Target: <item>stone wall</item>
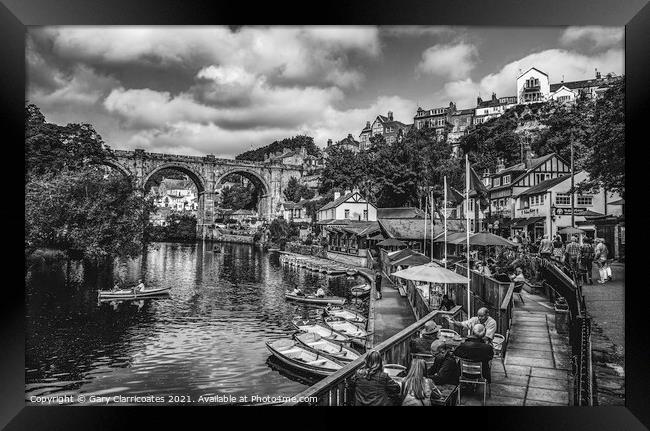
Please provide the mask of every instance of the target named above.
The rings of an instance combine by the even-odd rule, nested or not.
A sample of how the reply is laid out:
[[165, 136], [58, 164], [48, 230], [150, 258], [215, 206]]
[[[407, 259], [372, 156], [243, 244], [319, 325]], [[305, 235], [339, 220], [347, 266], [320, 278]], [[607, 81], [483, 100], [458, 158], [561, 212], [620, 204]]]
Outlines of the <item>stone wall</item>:
[[253, 236], [242, 235], [220, 234], [216, 234], [214, 238], [215, 241], [228, 242], [237, 243], [250, 244], [254, 244]]
[[285, 246], [285, 251], [304, 255], [320, 257], [321, 258], [328, 258], [326, 249], [322, 246], [316, 245], [304, 245], [299, 243], [293, 242], [287, 242]]
[[361, 267], [367, 267], [367, 257], [356, 256], [329, 251], [328, 250], [327, 255], [328, 259], [354, 266]]

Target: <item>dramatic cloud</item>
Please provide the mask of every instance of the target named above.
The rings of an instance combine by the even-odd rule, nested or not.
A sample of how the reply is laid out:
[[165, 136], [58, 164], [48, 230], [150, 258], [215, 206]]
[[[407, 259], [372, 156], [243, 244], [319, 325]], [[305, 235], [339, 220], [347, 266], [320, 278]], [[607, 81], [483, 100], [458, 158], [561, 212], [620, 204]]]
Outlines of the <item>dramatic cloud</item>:
[[587, 26], [585, 27], [568, 27], [563, 33], [560, 38], [561, 44], [565, 46], [572, 46], [579, 42], [586, 42], [592, 45], [593, 48], [598, 49], [617, 47], [622, 47], [624, 39], [624, 27], [609, 27]]
[[422, 54], [422, 59], [417, 66], [416, 70], [421, 73], [438, 75], [452, 79], [461, 79], [467, 77], [476, 64], [477, 50], [474, 45], [466, 43], [460, 43], [453, 45], [435, 45], [425, 50]]
[[298, 82], [314, 83], [324, 80], [331, 84], [343, 86], [357, 86], [363, 79], [363, 73], [349, 66], [349, 54], [376, 56], [381, 52], [377, 28], [368, 27], [314, 27], [306, 28], [294, 27], [245, 27], [233, 32], [228, 27], [50, 27], [34, 31], [51, 41], [54, 53], [63, 58], [80, 61], [99, 62], [110, 64], [138, 63], [154, 67], [200, 67], [205, 64], [216, 64], [238, 66], [253, 74], [264, 74]]
[[485, 76], [477, 82], [470, 79], [458, 80], [446, 83], [437, 95], [438, 103], [444, 104], [452, 100], [456, 102], [458, 107], [466, 108], [476, 106], [476, 97], [480, 95], [484, 99], [490, 97], [493, 91], [500, 97], [516, 95], [516, 78], [531, 67], [536, 67], [549, 75], [550, 83], [586, 79], [590, 77], [595, 77], [595, 69], [601, 71], [603, 75], [610, 72], [620, 75], [624, 73], [624, 57], [622, 49], [612, 49], [597, 55], [590, 56], [560, 49], [553, 49], [531, 54], [519, 60], [506, 64], [500, 71]]

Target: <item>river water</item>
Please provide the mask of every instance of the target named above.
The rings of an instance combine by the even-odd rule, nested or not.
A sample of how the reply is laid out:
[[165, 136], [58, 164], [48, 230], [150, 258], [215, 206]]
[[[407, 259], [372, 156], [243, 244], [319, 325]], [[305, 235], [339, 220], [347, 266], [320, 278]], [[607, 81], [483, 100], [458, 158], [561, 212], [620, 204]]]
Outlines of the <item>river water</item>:
[[[242, 396], [293, 396], [317, 381], [286, 368], [271, 357], [264, 342], [294, 334], [291, 320], [296, 316], [313, 316], [315, 309], [286, 301], [283, 292], [298, 286], [310, 292], [322, 285], [328, 294], [349, 297], [349, 287], [363, 281], [342, 276], [334, 277], [282, 266], [278, 261], [279, 254], [264, 252], [249, 245], [215, 243], [223, 252], [214, 254], [211, 242], [192, 244], [159, 243], [150, 247], [145, 258], [116, 261], [113, 268], [100, 272], [85, 269], [79, 264], [72, 266], [67, 284], [64, 268], [32, 270], [27, 277], [26, 400], [53, 395], [92, 396], [183, 396], [196, 402], [200, 396], [229, 395], [240, 401]], [[142, 277], [148, 287], [172, 287], [169, 299], [146, 300], [140, 308], [137, 303], [97, 304], [97, 290], [110, 288], [112, 280], [120, 278], [129, 286]]]

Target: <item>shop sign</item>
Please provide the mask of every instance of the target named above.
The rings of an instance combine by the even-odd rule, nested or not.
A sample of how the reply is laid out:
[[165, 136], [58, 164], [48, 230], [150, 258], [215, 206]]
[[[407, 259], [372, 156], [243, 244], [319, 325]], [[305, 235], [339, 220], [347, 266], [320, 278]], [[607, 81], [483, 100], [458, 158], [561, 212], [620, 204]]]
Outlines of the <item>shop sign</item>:
[[[566, 215], [571, 215], [572, 213], [571, 208], [554, 208], [554, 214], [559, 216]], [[574, 208], [573, 211], [573, 215], [582, 215], [588, 211], [586, 208]]]
[[538, 213], [538, 209], [536, 208], [533, 209], [529, 208], [528, 209], [524, 209], [520, 210], [520, 213], [523, 214], [536, 214]]

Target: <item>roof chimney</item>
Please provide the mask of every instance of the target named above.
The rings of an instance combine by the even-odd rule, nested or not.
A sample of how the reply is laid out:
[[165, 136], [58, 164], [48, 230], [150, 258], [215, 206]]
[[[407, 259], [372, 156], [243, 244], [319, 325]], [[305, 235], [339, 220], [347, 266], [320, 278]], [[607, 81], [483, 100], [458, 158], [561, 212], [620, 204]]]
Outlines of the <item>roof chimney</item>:
[[333, 140], [329, 139], [327, 141], [327, 147], [330, 147], [332, 145], [332, 141]]
[[352, 134], [348, 134], [347, 139], [353, 141], [353, 137]]
[[482, 100], [480, 96], [478, 97], [477, 98], [477, 106], [481, 104], [482, 102]]
[[388, 111], [388, 117], [389, 121], [393, 121], [393, 113], [392, 111]]
[[496, 93], [493, 92], [492, 95], [492, 101], [497, 101]]
[[334, 194], [334, 200], [336, 200], [340, 198], [341, 194], [339, 191], [335, 191]]
[[596, 79], [601, 79], [601, 73], [596, 69], [595, 68], [596, 75]]
[[351, 193], [351, 190], [347, 189], [346, 189], [344, 193], [344, 195], [347, 195]]
[[372, 127], [371, 126], [371, 125], [370, 121], [367, 121], [366, 126], [368, 128]]

